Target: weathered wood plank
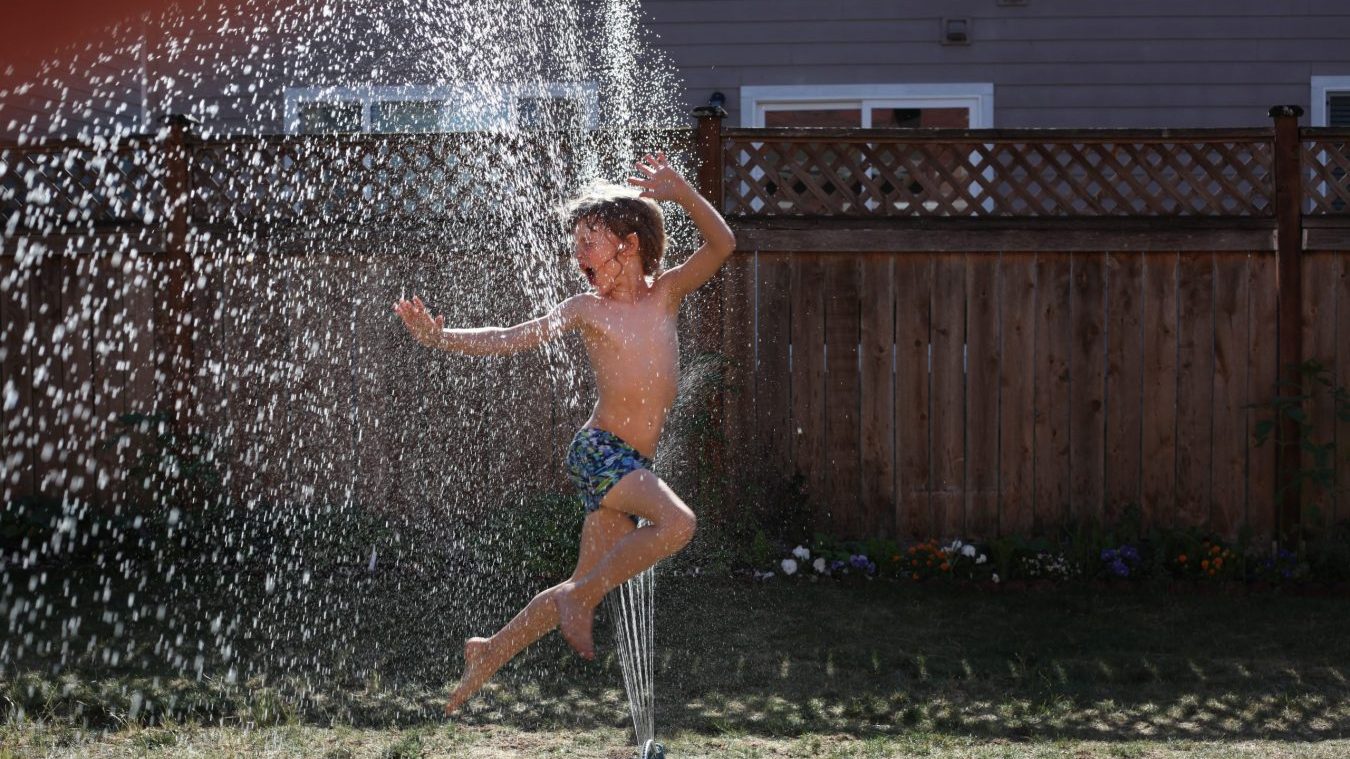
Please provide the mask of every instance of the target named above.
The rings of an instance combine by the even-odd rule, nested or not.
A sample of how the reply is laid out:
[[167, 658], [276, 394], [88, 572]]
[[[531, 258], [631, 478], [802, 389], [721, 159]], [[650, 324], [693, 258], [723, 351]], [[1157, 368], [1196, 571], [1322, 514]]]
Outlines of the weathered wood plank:
[[33, 288], [29, 306], [29, 317], [33, 323], [33, 347], [30, 353], [33, 385], [32, 406], [35, 438], [31, 448], [34, 455], [35, 492], [47, 497], [59, 499], [63, 490], [59, 454], [61, 443], [61, 424], [63, 396], [63, 364], [60, 353], [62, 343], [54, 339], [60, 316], [61, 269], [58, 251], [45, 250], [30, 264], [33, 268]]
[[[1276, 394], [1278, 355], [1277, 261], [1273, 254], [1253, 254], [1249, 264], [1248, 286], [1249, 306], [1248, 338], [1250, 349], [1248, 356], [1245, 405], [1268, 403]], [[1247, 429], [1247, 469], [1246, 482], [1248, 497], [1246, 520], [1258, 540], [1269, 541], [1275, 534], [1276, 445], [1272, 437], [1259, 447], [1255, 445], [1254, 431], [1258, 421], [1273, 418], [1269, 412], [1259, 408], [1246, 409]]]
[[[737, 254], [724, 265], [723, 345], [721, 349], [726, 361], [725, 391], [722, 395], [722, 429], [725, 441], [724, 449], [726, 471], [751, 473], [760, 457], [755, 455], [752, 418], [755, 406], [755, 301], [757, 286], [755, 278], [755, 256], [751, 254]], [[786, 385], [786, 373], [778, 380]]]
[[[1334, 386], [1350, 389], [1350, 338], [1350, 255], [1343, 251], [1335, 256], [1340, 269], [1335, 272], [1337, 308], [1336, 343], [1337, 349], [1334, 371]], [[1336, 507], [1333, 519], [1338, 522], [1350, 519], [1350, 420], [1335, 420], [1336, 457], [1334, 481], [1337, 495]]]
[[64, 445], [63, 467], [67, 493], [87, 502], [98, 497], [94, 490], [97, 481], [87, 469], [87, 463], [97, 455], [97, 434], [93, 398], [93, 360], [94, 306], [91, 292], [94, 256], [62, 256], [62, 326], [65, 333], [65, 357], [62, 381], [68, 413], [63, 431]]
[[894, 262], [894, 273], [896, 308], [896, 370], [895, 395], [897, 482], [897, 528], [900, 534], [916, 539], [925, 539], [935, 535], [938, 529], [931, 504], [932, 472], [930, 464], [931, 405], [930, 358], [931, 293], [933, 281], [933, 257], [928, 255], [898, 257]]
[[1180, 257], [1178, 283], [1177, 488], [1177, 509], [1174, 520], [1176, 526], [1211, 528], [1211, 500], [1214, 349], [1214, 254], [1188, 253]]
[[964, 367], [966, 295], [967, 291], [965, 254], [936, 255], [932, 296], [932, 365], [933, 423], [932, 428], [933, 506], [937, 522], [935, 526], [943, 538], [965, 535], [967, 527], [965, 508], [965, 428], [964, 415], [966, 380]]
[[896, 429], [894, 367], [895, 337], [895, 302], [892, 257], [881, 254], [873, 254], [862, 258], [861, 321], [860, 325], [861, 375], [860, 393], [861, 435], [861, 475], [862, 533], [869, 536], [892, 537], [896, 535], [895, 448]]
[[1177, 279], [1178, 255], [1149, 257], [1144, 260], [1143, 311], [1144, 315], [1143, 336], [1142, 504], [1144, 525], [1174, 525], [1176, 502], [1177, 349]]
[[1248, 255], [1237, 253], [1215, 254], [1214, 285], [1213, 455], [1211, 523], [1212, 530], [1229, 539], [1234, 539], [1246, 513], [1246, 413], [1241, 407], [1245, 399], [1248, 356]]
[[791, 386], [792, 428], [797, 431], [794, 441], [793, 459], [796, 470], [804, 476], [808, 499], [814, 509], [817, 528], [826, 528], [829, 524], [827, 510], [829, 495], [825, 488], [825, 474], [823, 464], [825, 455], [824, 306], [821, 284], [824, 280], [824, 262], [819, 256], [792, 256], [790, 293], [791, 325]]
[[3, 374], [0, 378], [0, 438], [4, 439], [0, 451], [0, 489], [6, 502], [35, 492], [34, 453], [30, 442], [34, 433], [33, 383], [31, 365], [34, 347], [25, 338], [31, 323], [30, 304], [32, 297], [31, 269], [12, 256], [0, 257], [0, 330]]
[[1139, 506], [1141, 499], [1140, 487], [1142, 399], [1141, 393], [1143, 349], [1141, 341], [1143, 257], [1137, 253], [1110, 253], [1106, 259], [1106, 317], [1107, 347], [1105, 383], [1105, 421], [1104, 519], [1109, 525], [1119, 520], [1128, 504]]
[[1070, 363], [1070, 496], [1074, 519], [1099, 521], [1103, 519], [1105, 452], [1105, 255], [1098, 253], [1074, 253], [1072, 257], [1072, 282], [1070, 309], [1073, 333]]
[[[794, 458], [794, 445], [801, 437], [797, 430], [803, 426], [797, 421], [793, 382], [797, 367], [789, 358], [796, 359], [795, 329], [793, 307], [795, 265], [788, 256], [760, 253], [756, 278], [758, 328], [755, 336], [753, 385], [756, 448], [768, 466], [786, 478], [798, 462]], [[804, 475], [813, 470], [817, 462], [804, 462], [799, 470]], [[817, 432], [814, 426], [810, 434]]]
[[1000, 349], [999, 290], [1000, 257], [996, 254], [968, 254], [966, 258], [967, 304], [967, 366], [965, 429], [966, 448], [965, 475], [965, 532], [971, 539], [986, 540], [995, 536], [999, 528], [999, 498], [1000, 466], [998, 445], [1000, 420], [999, 397], [999, 380], [1003, 354]]
[[1035, 503], [1033, 482], [1034, 470], [1035, 359], [1037, 312], [1036, 255], [1031, 253], [1004, 253], [1001, 258], [998, 278], [1001, 289], [999, 297], [1002, 354], [1010, 358], [999, 364], [1000, 402], [999, 446], [1000, 500], [999, 534], [1030, 534], [1034, 526]]
[[[1337, 351], [1336, 337], [1336, 294], [1340, 267], [1337, 254], [1308, 251], [1302, 257], [1303, 322], [1302, 327], [1303, 361], [1315, 360], [1335, 373]], [[1303, 392], [1312, 392], [1313, 398], [1304, 408], [1311, 423], [1310, 433], [1313, 442], [1319, 445], [1334, 442], [1335, 429], [1334, 408], [1326, 388], [1309, 384]], [[1311, 482], [1304, 485], [1301, 501], [1303, 523], [1310, 526], [1326, 526], [1336, 512], [1336, 496]], [[1301, 467], [1309, 470], [1317, 467], [1312, 452], [1303, 451]]]
[[860, 401], [859, 341], [860, 295], [860, 263], [856, 257], [833, 258], [827, 262], [824, 285], [826, 357], [825, 394], [826, 486], [830, 501], [831, 521], [837, 534], [860, 538], [864, 534], [860, 508], [860, 423], [858, 410]]
[[1072, 325], [1070, 315], [1071, 261], [1068, 253], [1041, 253], [1036, 257], [1037, 309], [1035, 331], [1035, 409], [1034, 413], [1035, 493], [1034, 534], [1044, 534], [1063, 524], [1070, 515], [1070, 389], [1069, 366], [1072, 350]]

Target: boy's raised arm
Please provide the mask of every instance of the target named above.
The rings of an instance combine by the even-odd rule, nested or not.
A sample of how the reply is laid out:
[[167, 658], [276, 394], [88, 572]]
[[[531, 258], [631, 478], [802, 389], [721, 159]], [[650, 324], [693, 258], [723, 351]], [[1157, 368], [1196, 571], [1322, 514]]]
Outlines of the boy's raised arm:
[[642, 196], [660, 200], [671, 200], [681, 205], [690, 216], [704, 239], [704, 243], [686, 261], [662, 274], [660, 279], [678, 298], [682, 298], [705, 283], [714, 275], [735, 249], [735, 237], [719, 212], [668, 163], [664, 154], [647, 155], [635, 167], [646, 176], [629, 178], [629, 183], [643, 188]]
[[552, 309], [547, 315], [507, 328], [497, 327], [453, 329], [443, 327], [444, 315], [431, 317], [418, 297], [414, 296], [413, 301], [401, 301], [395, 308], [416, 340], [429, 347], [467, 355], [508, 355], [532, 349], [573, 329], [580, 324], [578, 320], [581, 296], [573, 296]]

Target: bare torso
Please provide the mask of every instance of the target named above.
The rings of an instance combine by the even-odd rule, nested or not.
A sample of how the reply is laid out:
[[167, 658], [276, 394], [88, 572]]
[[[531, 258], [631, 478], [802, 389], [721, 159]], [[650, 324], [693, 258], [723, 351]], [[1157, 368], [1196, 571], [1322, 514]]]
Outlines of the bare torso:
[[629, 303], [598, 297], [589, 298], [581, 331], [598, 389], [597, 404], [586, 426], [604, 429], [618, 436], [648, 457], [653, 458], [665, 420], [675, 401], [678, 381], [679, 349], [677, 330], [678, 303], [658, 284], [643, 297]]

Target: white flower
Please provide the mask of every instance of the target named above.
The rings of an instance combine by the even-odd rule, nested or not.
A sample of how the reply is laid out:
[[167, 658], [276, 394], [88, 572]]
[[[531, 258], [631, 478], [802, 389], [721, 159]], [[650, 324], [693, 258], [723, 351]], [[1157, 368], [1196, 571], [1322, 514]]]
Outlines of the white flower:
[[793, 559], [789, 558], [784, 558], [781, 563], [781, 567], [784, 574], [789, 575], [795, 574], [798, 568], [797, 562]]
[[961, 552], [963, 556], [970, 557], [974, 557], [976, 553], [976, 548], [972, 545], [966, 544], [961, 548]]
[[999, 574], [995, 573], [992, 575], [992, 579], [995, 584], [996, 583], [1000, 582]]
[[977, 565], [985, 563], [987, 560], [987, 556], [983, 553], [978, 556], [975, 562]]
[[792, 551], [793, 556], [802, 561], [808, 561], [810, 558], [810, 551], [804, 547], [799, 545]]
[[823, 574], [827, 572], [827, 565], [824, 557], [819, 557], [814, 560], [812, 565], [816, 572]]

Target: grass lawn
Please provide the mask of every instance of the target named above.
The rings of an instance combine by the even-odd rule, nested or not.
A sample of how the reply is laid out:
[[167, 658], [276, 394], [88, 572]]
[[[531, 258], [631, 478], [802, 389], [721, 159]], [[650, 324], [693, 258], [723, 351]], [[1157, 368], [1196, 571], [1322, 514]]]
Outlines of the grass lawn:
[[[1345, 600], [1268, 594], [1234, 597], [1070, 586], [1050, 591], [1000, 592], [879, 583], [846, 584], [666, 577], [658, 580], [657, 731], [672, 757], [1128, 757], [1350, 757], [1350, 606]], [[210, 688], [227, 706], [152, 726], [121, 718], [92, 730], [71, 714], [71, 701], [127, 691], [126, 679], [95, 671], [54, 676], [6, 671], [0, 678], [9, 718], [0, 732], [0, 756], [537, 757], [626, 757], [634, 755], [620, 676], [601, 621], [596, 624], [603, 659], [590, 665], [573, 658], [555, 634], [508, 667], [450, 724], [437, 717], [444, 687], [433, 677], [311, 688], [303, 700], [289, 706], [272, 684], [183, 683], [183, 689]], [[430, 658], [446, 658], [437, 640], [424, 642]], [[40, 704], [32, 694], [35, 687], [50, 692]]]

